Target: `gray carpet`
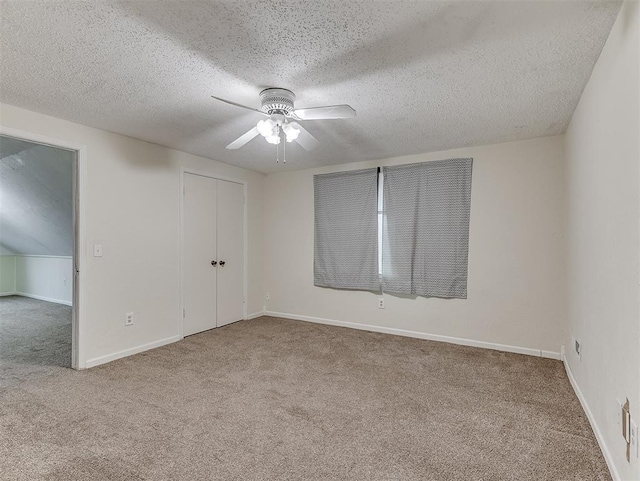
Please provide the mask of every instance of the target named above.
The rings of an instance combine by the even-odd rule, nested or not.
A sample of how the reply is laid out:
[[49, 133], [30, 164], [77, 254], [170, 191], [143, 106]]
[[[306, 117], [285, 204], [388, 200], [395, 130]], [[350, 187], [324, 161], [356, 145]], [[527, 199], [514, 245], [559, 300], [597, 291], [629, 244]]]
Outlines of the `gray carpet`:
[[10, 480], [567, 480], [600, 480], [611, 479], [592, 432], [559, 361], [267, 317], [237, 323], [188, 338], [181, 342], [79, 373], [65, 368], [33, 381], [26, 379], [0, 393], [0, 478]]
[[34, 379], [50, 375], [71, 366], [71, 344], [72, 340], [71, 307], [59, 304], [41, 301], [19, 296], [0, 297], [0, 388], [16, 384], [26, 379]]

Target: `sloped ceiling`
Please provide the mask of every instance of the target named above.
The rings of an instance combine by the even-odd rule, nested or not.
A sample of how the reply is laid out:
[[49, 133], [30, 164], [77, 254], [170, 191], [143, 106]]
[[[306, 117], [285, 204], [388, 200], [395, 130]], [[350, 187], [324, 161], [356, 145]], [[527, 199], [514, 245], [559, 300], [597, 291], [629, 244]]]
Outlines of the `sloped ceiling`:
[[0, 244], [0, 254], [1, 256], [10, 255], [14, 255], [15, 253], [11, 251], [4, 247]]
[[52, 255], [71, 256], [73, 249], [72, 213], [73, 197], [73, 152], [0, 136], [0, 247], [17, 254], [34, 255]]
[[[273, 172], [559, 134], [565, 130], [620, 8], [620, 0], [576, 1], [425, 1], [327, 0], [253, 1], [109, 1], [91, 2], [34, 0], [2, 3], [0, 43], [3, 66], [0, 70], [0, 99], [4, 102], [262, 172]], [[260, 115], [212, 100], [211, 94], [258, 108], [260, 91], [269, 86], [293, 90], [298, 108], [347, 103], [358, 111], [357, 119], [305, 122], [305, 126], [321, 143], [310, 153], [291, 143], [287, 164], [275, 164], [275, 148], [259, 136], [237, 152], [224, 147], [256, 124]]]

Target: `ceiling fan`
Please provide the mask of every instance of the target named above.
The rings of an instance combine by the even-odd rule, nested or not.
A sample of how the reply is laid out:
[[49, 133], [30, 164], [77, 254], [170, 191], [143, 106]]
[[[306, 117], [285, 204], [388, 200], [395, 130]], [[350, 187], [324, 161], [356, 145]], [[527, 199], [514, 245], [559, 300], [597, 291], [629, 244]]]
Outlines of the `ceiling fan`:
[[349, 105], [344, 105], [327, 106], [303, 109], [294, 109], [295, 94], [289, 90], [278, 88], [269, 88], [260, 92], [261, 108], [257, 109], [214, 96], [211, 98], [239, 107], [259, 113], [269, 118], [258, 121], [256, 126], [225, 147], [230, 150], [239, 149], [258, 135], [262, 135], [268, 143], [279, 145], [284, 135], [286, 142], [291, 142], [295, 141], [308, 151], [313, 150], [319, 142], [306, 130], [297, 121], [351, 118], [356, 117], [356, 111]]

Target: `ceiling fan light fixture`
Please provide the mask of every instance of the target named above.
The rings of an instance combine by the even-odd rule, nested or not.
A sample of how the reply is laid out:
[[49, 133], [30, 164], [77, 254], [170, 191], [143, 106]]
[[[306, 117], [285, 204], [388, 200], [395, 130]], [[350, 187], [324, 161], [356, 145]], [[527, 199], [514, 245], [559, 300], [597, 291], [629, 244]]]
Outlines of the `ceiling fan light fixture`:
[[280, 137], [278, 134], [274, 134], [272, 135], [266, 136], [265, 139], [268, 143], [272, 144], [277, 145], [280, 143]]
[[268, 143], [276, 145], [280, 144], [280, 138], [279, 125], [277, 121], [270, 118], [268, 119], [258, 121], [256, 128], [259, 134], [263, 136]]
[[297, 123], [292, 122], [284, 124], [282, 128], [285, 134], [287, 142], [291, 142], [295, 141], [298, 137], [300, 133], [300, 129]]
[[270, 119], [268, 119], [258, 121], [257, 126], [256, 125], [259, 134], [266, 138], [276, 133], [277, 131], [277, 123]]

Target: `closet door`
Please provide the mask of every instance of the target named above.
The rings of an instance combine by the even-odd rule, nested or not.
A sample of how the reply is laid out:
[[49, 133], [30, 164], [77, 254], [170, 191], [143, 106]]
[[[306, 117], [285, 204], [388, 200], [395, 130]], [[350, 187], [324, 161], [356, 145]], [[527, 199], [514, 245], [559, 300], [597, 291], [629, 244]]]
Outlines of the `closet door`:
[[217, 247], [216, 243], [217, 229], [217, 180], [207, 177], [184, 173], [183, 228], [183, 328], [183, 335], [187, 336], [216, 327], [217, 267]]
[[232, 182], [218, 180], [217, 226], [218, 238], [217, 248], [219, 265], [217, 271], [217, 323], [218, 327], [243, 319], [244, 315], [244, 292], [243, 288], [244, 270], [244, 185]]

